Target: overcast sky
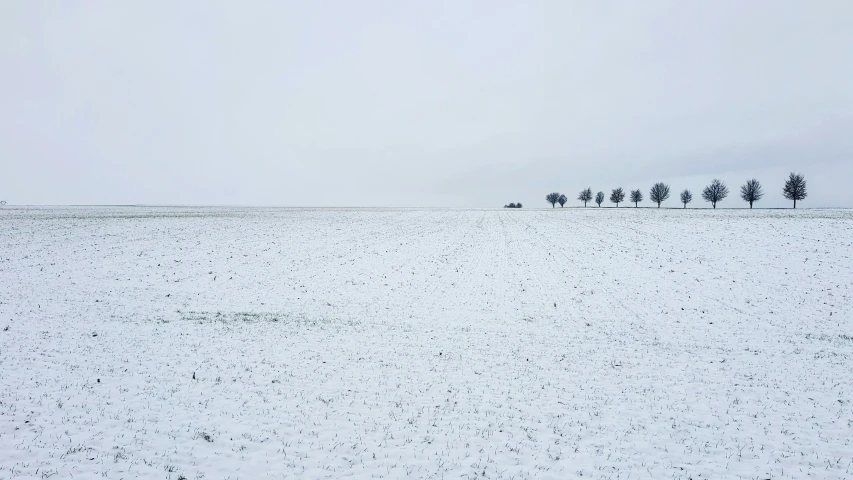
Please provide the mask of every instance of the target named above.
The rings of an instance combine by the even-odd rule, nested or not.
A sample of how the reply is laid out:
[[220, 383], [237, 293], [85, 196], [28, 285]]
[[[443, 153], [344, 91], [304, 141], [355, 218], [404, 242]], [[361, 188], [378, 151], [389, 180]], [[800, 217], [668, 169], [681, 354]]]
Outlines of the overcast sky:
[[669, 181], [674, 192], [690, 187], [696, 195], [715, 176], [727, 181], [733, 193], [720, 207], [744, 206], [734, 191], [753, 175], [764, 183], [767, 194], [759, 206], [789, 206], [780, 193], [784, 179], [792, 169], [807, 176], [810, 194], [802, 207], [853, 206], [853, 2], [848, 0], [444, 1], [138, 1], [96, 2], [0, 1], [0, 198], [12, 204], [192, 204], [316, 206], [422, 206], [489, 207], [519, 200], [529, 207], [546, 207], [545, 193], [559, 190], [573, 199], [584, 186], [606, 191], [618, 186], [648, 190], [654, 181]]

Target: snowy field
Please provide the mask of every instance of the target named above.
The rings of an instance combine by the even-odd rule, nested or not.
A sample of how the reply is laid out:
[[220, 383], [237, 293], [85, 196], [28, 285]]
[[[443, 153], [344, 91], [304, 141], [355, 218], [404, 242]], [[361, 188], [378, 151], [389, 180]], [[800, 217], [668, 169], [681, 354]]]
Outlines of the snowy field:
[[219, 479], [295, 478], [632, 479], [773, 478], [853, 479], [853, 210], [669, 210], [663, 209], [393, 210], [124, 208], [3, 208], [0, 219], [0, 478]]

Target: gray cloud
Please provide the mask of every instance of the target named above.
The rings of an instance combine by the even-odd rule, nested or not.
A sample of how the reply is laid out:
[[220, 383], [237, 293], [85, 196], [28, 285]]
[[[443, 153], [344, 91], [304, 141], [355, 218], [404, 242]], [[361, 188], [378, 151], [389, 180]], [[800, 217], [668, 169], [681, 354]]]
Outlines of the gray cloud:
[[[853, 192], [841, 189], [853, 155], [853, 4], [845, 1], [783, 1], [515, 2], [509, 0], [464, 2], [287, 2], [165, 1], [86, 4], [79, 2], [7, 2], [0, 5], [0, 105], [0, 160], [3, 164], [0, 195], [12, 203], [159, 203], [280, 205], [497, 206], [513, 200], [539, 206], [546, 191], [641, 186], [663, 177], [697, 189], [705, 177], [726, 176], [731, 185], [757, 174], [768, 184], [781, 182], [787, 170], [800, 170], [810, 179], [811, 195], [805, 206], [853, 206]], [[768, 195], [765, 206], [787, 205], [781, 197]]]

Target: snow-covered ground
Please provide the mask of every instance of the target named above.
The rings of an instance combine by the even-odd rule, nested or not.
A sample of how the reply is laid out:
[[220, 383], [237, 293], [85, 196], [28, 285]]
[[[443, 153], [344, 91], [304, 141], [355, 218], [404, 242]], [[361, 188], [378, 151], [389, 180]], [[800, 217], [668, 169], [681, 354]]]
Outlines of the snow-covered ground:
[[400, 210], [124, 208], [5, 208], [0, 211], [0, 478], [155, 478], [170, 479], [343, 478], [548, 479], [853, 478], [853, 210], [668, 210], [664, 209]]

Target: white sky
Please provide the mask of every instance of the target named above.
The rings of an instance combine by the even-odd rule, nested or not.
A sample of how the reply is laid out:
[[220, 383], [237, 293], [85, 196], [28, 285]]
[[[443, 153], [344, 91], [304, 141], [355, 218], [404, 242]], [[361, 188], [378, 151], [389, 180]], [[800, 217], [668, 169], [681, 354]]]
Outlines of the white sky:
[[[543, 196], [556, 189], [574, 199], [579, 190], [648, 189], [656, 180], [668, 181], [674, 193], [690, 187], [700, 207], [699, 190], [715, 176], [727, 182], [733, 193], [719, 207], [745, 206], [735, 193], [745, 179], [755, 176], [765, 184], [766, 197], [757, 206], [789, 206], [780, 193], [785, 178], [792, 169], [807, 176], [810, 194], [802, 207], [853, 206], [853, 2], [788, 0], [506, 1], [145, 1], [112, 2], [0, 1], [0, 197], [12, 204], [203, 204], [325, 206], [499, 206], [517, 200], [529, 207], [548, 207]], [[666, 204], [677, 207], [677, 194]]]

